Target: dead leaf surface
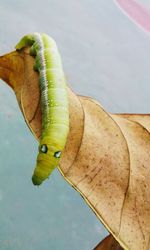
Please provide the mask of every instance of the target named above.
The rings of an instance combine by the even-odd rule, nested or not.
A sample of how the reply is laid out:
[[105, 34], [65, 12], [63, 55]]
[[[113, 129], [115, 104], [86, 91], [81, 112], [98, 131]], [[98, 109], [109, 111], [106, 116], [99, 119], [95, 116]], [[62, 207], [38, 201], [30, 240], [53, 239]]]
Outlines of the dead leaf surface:
[[115, 239], [112, 235], [110, 235], [108, 236], [93, 249], [94, 250], [123, 250], [123, 249]]
[[[98, 217], [123, 248], [134, 250], [146, 250], [150, 249], [150, 159], [150, 115], [141, 115], [119, 114], [121, 115], [110, 114], [103, 109], [99, 103], [91, 98], [76, 95], [68, 88], [70, 117], [70, 130], [65, 150], [64, 150], [59, 169], [64, 177], [82, 196]], [[38, 82], [38, 74], [33, 71], [33, 63], [34, 59], [28, 54], [28, 48], [21, 53], [13, 52], [0, 58], [0, 77], [14, 89], [18, 102], [27, 124], [36, 138], [40, 138], [41, 128], [41, 119], [40, 102]]]

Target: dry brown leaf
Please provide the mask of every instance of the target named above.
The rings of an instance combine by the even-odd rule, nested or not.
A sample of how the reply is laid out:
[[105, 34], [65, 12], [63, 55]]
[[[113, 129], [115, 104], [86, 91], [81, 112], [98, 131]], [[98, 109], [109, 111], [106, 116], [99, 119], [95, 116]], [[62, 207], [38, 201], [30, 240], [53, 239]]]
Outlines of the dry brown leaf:
[[123, 250], [123, 249], [115, 239], [112, 235], [110, 235], [108, 236], [93, 249], [94, 250]]
[[[150, 115], [137, 115], [119, 114], [121, 115], [110, 114], [103, 109], [98, 102], [90, 98], [76, 95], [68, 88], [69, 99], [70, 119], [70, 130], [66, 146], [61, 160], [59, 169], [64, 177], [82, 196], [98, 217], [123, 248], [134, 250], [146, 250], [150, 249], [150, 165]], [[10, 85], [14, 89], [19, 104], [28, 125], [35, 136], [39, 138], [41, 131], [41, 118], [39, 94], [38, 81], [38, 77], [37, 73], [33, 71], [33, 59], [28, 53], [27, 49], [22, 52], [13, 52], [0, 58], [0, 77]]]

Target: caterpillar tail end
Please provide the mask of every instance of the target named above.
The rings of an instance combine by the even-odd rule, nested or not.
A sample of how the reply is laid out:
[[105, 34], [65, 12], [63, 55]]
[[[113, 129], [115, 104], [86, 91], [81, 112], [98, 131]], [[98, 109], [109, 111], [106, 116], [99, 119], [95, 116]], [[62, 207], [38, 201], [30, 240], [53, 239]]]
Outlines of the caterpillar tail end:
[[30, 34], [25, 36], [17, 43], [17, 45], [15, 47], [16, 50], [20, 50], [25, 47], [31, 46], [34, 42], [34, 35]]
[[34, 175], [32, 177], [32, 183], [37, 186], [41, 185], [43, 181], [42, 179]]

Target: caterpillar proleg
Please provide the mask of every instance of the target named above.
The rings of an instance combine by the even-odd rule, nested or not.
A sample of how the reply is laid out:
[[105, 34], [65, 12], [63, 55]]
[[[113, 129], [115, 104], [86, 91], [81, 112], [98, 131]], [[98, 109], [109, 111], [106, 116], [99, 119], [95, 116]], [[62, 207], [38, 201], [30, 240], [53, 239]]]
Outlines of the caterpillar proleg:
[[61, 155], [66, 143], [67, 137], [69, 130], [69, 114], [68, 103], [67, 88], [63, 70], [60, 56], [55, 42], [52, 38], [45, 34], [35, 33], [24, 36], [16, 46], [17, 51], [22, 49], [22, 48], [30, 46], [30, 54], [35, 57], [34, 70], [37, 70], [39, 74], [40, 96], [41, 100], [42, 122], [42, 131], [39, 145], [39, 149], [36, 166], [33, 175], [32, 180], [34, 185], [39, 185], [47, 178], [48, 178], [52, 171], [58, 166]]

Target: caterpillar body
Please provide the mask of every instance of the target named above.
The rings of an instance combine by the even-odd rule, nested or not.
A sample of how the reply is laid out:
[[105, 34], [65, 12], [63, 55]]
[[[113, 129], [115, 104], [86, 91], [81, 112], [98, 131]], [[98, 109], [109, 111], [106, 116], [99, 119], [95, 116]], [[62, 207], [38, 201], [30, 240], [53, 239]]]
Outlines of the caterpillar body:
[[30, 54], [35, 57], [34, 71], [35, 70], [39, 72], [40, 96], [41, 101], [42, 123], [42, 129], [36, 165], [32, 178], [33, 185], [39, 185], [47, 178], [48, 178], [52, 171], [58, 166], [61, 155], [66, 143], [67, 137], [69, 130], [69, 114], [68, 103], [67, 88], [63, 70], [60, 56], [55, 42], [52, 38], [45, 34], [35, 33], [24, 36], [16, 46], [17, 51], [22, 49], [22, 48], [30, 46]]

